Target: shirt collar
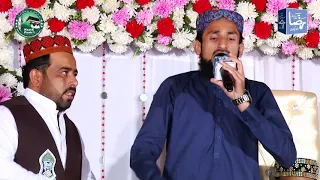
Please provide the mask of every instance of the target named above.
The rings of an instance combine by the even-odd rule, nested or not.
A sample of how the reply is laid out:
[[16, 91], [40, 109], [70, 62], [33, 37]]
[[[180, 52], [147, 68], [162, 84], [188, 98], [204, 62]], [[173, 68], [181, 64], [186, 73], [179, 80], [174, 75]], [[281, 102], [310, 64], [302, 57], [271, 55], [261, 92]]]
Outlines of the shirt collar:
[[26, 88], [24, 95], [32, 105], [37, 107], [38, 108], [45, 109], [46, 111], [50, 111], [50, 113], [58, 113], [57, 107], [55, 102], [48, 98], [36, 92], [29, 88]]

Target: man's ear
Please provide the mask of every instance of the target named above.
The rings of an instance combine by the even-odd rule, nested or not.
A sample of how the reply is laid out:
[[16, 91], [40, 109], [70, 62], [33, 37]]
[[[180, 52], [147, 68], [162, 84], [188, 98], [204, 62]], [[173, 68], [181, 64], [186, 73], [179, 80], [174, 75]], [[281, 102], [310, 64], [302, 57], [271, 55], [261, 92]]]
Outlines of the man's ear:
[[201, 42], [197, 40], [195, 40], [193, 44], [193, 47], [197, 55], [200, 55], [201, 53]]
[[242, 57], [244, 49], [244, 45], [242, 42], [239, 47], [239, 57], [238, 58]]
[[43, 73], [40, 71], [36, 69], [32, 69], [29, 74], [30, 80], [29, 84], [30, 86], [35, 88], [39, 88], [42, 83], [43, 79]]

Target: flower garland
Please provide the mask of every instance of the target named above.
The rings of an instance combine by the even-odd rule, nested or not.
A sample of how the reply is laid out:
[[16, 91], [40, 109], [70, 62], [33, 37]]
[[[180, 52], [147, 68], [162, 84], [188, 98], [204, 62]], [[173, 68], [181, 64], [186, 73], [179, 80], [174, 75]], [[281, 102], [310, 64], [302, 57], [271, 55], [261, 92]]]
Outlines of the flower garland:
[[[48, 35], [54, 33], [68, 36], [72, 41], [73, 47], [77, 48], [83, 52], [91, 52], [106, 41], [112, 52], [121, 53], [127, 52], [130, 46], [135, 47], [137, 51], [145, 52], [153, 48], [163, 53], [167, 53], [174, 48], [186, 50], [192, 50], [192, 43], [196, 36], [196, 19], [199, 13], [215, 8], [234, 10], [241, 14], [244, 18], [245, 22], [245, 26], [243, 34], [246, 52], [252, 51], [254, 47], [259, 48], [262, 52], [268, 55], [277, 55], [280, 51], [286, 55], [297, 55], [302, 59], [309, 59], [319, 55], [319, 37], [320, 13], [317, 11], [320, 7], [320, 0], [251, 0], [247, 1], [241, 0], [107, 0], [39, 0], [35, 1], [31, 0], [0, 0], [1, 4], [0, 11], [0, 48], [9, 44], [8, 38], [12, 37], [21, 43], [26, 40], [14, 31], [13, 25], [16, 15], [25, 8], [31, 8], [40, 12], [45, 22], [44, 29], [39, 36]], [[293, 8], [307, 9], [309, 14], [308, 29], [308, 34], [292, 35], [286, 35], [279, 32], [277, 26], [278, 16], [278, 10], [288, 7]]]

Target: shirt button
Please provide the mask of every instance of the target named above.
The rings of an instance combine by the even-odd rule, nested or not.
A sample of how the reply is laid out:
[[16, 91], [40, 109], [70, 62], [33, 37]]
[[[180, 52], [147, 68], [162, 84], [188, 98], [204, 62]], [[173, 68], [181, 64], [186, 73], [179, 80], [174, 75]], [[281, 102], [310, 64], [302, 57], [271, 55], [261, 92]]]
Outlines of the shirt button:
[[221, 137], [219, 134], [217, 137], [216, 135], [216, 139], [220, 139]]

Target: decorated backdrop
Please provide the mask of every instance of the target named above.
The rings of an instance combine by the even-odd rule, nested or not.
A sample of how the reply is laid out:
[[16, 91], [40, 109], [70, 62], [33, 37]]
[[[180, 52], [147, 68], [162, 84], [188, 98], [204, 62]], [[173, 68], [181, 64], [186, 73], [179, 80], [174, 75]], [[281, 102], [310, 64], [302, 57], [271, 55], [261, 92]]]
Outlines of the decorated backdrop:
[[[5, 96], [18, 95], [24, 90], [21, 83], [21, 71], [13, 69], [13, 53], [14, 49], [10, 48], [10, 42], [15, 41], [19, 43], [19, 51], [20, 59], [22, 54], [21, 50], [24, 43], [30, 40], [19, 35], [14, 28], [14, 24], [17, 14], [26, 8], [30, 8], [40, 12], [44, 21], [43, 29], [39, 36], [54, 34], [65, 35], [71, 39], [73, 47], [83, 52], [90, 53], [105, 42], [113, 53], [123, 54], [131, 48], [137, 53], [145, 52], [153, 48], [162, 53], [167, 53], [174, 49], [181, 49], [187, 51], [192, 51], [192, 44], [196, 36], [196, 19], [199, 13], [215, 8], [234, 10], [241, 14], [244, 18], [245, 22], [243, 36], [244, 36], [245, 52], [251, 52], [255, 47], [267, 55], [272, 56], [282, 53], [287, 56], [295, 55], [304, 60], [311, 59], [316, 56], [320, 55], [319, 48], [320, 0], [253, 0], [249, 1], [237, 0], [50, 0], [0, 0], [0, 61], [1, 69], [0, 84], [6, 85], [7, 89], [0, 89]], [[308, 34], [286, 35], [278, 31], [278, 9], [289, 8], [308, 9]]]

